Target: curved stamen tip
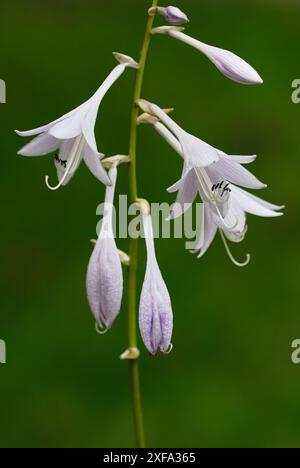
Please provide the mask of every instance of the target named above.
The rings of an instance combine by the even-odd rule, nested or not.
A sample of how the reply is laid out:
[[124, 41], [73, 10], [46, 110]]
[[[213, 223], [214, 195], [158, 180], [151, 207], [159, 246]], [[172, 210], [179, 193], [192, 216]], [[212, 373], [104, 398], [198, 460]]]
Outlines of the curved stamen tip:
[[54, 191], [58, 190], [63, 184], [63, 179], [55, 186], [51, 186], [49, 182], [49, 176], [47, 176], [49, 175], [45, 176], [45, 182], [48, 189]]
[[237, 259], [236, 261], [232, 255], [230, 257], [231, 261], [238, 267], [245, 267], [249, 265], [251, 259], [251, 255], [249, 254], [246, 255], [246, 260], [243, 262], [238, 262]]
[[240, 262], [235, 259], [230, 249], [224, 234], [220, 228], [219, 230], [225, 249], [228, 255], [233, 264], [240, 268], [245, 267], [249, 264], [251, 259], [251, 255], [249, 254], [246, 255], [246, 259], [244, 262]]
[[99, 323], [95, 322], [95, 329], [98, 334], [103, 335], [107, 333], [109, 329], [109, 328], [100, 322]]
[[173, 344], [171, 343], [166, 351], [163, 352], [163, 354], [168, 355], [172, 352], [173, 348]]

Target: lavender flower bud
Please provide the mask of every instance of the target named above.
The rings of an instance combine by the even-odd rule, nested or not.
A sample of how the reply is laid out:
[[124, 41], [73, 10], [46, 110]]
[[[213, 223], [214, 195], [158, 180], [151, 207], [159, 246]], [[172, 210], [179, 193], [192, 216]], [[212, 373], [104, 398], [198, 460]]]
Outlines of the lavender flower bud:
[[166, 7], [158, 7], [150, 8], [149, 13], [151, 15], [159, 14], [159, 15], [163, 16], [168, 23], [172, 25], [180, 25], [185, 24], [189, 22], [187, 15], [178, 8], [173, 6], [170, 6]]
[[109, 176], [112, 182], [112, 186], [107, 187], [105, 201], [106, 210], [103, 218], [101, 230], [88, 266], [86, 283], [87, 287], [87, 296], [90, 307], [97, 323], [102, 328], [107, 329], [111, 327], [120, 310], [123, 292], [123, 278], [122, 269], [119, 252], [116, 245], [113, 233], [112, 223], [113, 201], [116, 182], [117, 172], [116, 168], [112, 168], [109, 172]]
[[165, 283], [163, 279], [156, 259], [155, 252], [151, 216], [148, 214], [143, 214], [143, 222], [145, 234], [147, 251], [147, 268], [141, 295], [139, 311], [139, 323], [141, 335], [145, 345], [150, 353], [154, 355], [159, 351], [166, 353], [170, 350], [173, 325], [173, 315], [170, 297]]
[[182, 12], [179, 8], [171, 6], [170, 6], [163, 9], [164, 11], [163, 15], [167, 22], [172, 25], [180, 25], [185, 24], [189, 22], [189, 20], [186, 14]]

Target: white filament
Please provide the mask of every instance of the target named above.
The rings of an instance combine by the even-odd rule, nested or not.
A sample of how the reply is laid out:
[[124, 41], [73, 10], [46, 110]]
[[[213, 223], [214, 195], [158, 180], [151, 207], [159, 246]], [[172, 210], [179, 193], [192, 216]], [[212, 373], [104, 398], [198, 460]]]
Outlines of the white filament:
[[46, 186], [51, 190], [54, 191], [60, 188], [64, 183], [66, 179], [77, 167], [81, 159], [83, 147], [84, 147], [85, 141], [83, 135], [79, 135], [81, 136], [77, 137], [74, 144], [69, 157], [68, 160], [67, 166], [63, 176], [59, 182], [56, 186], [51, 186], [49, 183], [49, 176], [46, 176], [45, 179]]
[[246, 260], [243, 262], [239, 262], [234, 258], [232, 253], [231, 252], [224, 234], [220, 228], [219, 230], [220, 234], [227, 253], [231, 261], [238, 267], [243, 267], [247, 266], [250, 262], [251, 258], [251, 255], [249, 254], [246, 255]]
[[97, 333], [101, 335], [103, 335], [107, 333], [109, 329], [109, 328], [104, 325], [105, 324], [95, 322], [95, 328]]

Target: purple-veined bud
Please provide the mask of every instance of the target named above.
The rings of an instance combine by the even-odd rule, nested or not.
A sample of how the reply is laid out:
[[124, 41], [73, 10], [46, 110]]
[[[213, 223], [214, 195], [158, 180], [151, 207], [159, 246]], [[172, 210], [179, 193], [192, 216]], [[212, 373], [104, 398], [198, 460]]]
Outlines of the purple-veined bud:
[[180, 25], [185, 24], [189, 22], [187, 15], [178, 8], [173, 6], [169, 6], [167, 7], [154, 7], [149, 9], [149, 14], [152, 15], [158, 14], [163, 16], [168, 23], [172, 25]]
[[155, 355], [159, 350], [164, 353], [168, 353], [171, 347], [171, 340], [173, 328], [173, 316], [171, 302], [168, 290], [162, 276], [156, 259], [153, 235], [152, 221], [150, 214], [142, 213], [147, 252], [147, 265], [145, 277], [140, 300], [139, 315], [139, 323], [141, 335], [144, 343], [146, 347], [151, 354]]
[[111, 181], [112, 185], [106, 188], [105, 204], [105, 211], [102, 222], [101, 230], [88, 265], [86, 284], [88, 301], [96, 322], [100, 329], [105, 330], [110, 328], [120, 311], [123, 292], [123, 276], [120, 255], [115, 242], [112, 223], [113, 217], [113, 204], [117, 175], [117, 170], [114, 166], [109, 172], [109, 177]]

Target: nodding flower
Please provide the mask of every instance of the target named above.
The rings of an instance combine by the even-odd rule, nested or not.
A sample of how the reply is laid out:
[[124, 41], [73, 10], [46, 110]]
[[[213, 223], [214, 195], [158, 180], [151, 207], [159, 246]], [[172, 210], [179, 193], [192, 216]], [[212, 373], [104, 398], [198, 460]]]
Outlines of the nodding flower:
[[87, 101], [72, 111], [54, 121], [44, 126], [28, 131], [16, 131], [17, 134], [24, 137], [35, 136], [35, 138], [21, 149], [18, 154], [25, 156], [42, 156], [58, 150], [55, 156], [54, 161], [57, 171], [59, 183], [55, 186], [49, 185], [49, 177], [46, 175], [46, 184], [50, 190], [55, 190], [67, 184], [73, 176], [83, 159], [87, 166], [94, 176], [106, 185], [110, 185], [111, 182], [100, 160], [105, 156], [98, 152], [95, 136], [95, 125], [99, 107], [105, 95], [123, 73], [127, 67], [137, 68], [138, 64], [131, 58], [122, 54], [114, 53], [116, 59], [120, 62], [113, 70], [93, 96]]
[[105, 210], [102, 222], [101, 230], [88, 265], [86, 284], [88, 301], [92, 312], [94, 316], [99, 329], [105, 331], [110, 328], [120, 311], [123, 292], [123, 276], [120, 255], [115, 242], [113, 231], [113, 207], [114, 195], [117, 177], [117, 169], [114, 165], [109, 171], [109, 175], [112, 185], [106, 187], [105, 204]]
[[199, 257], [203, 256], [211, 244], [218, 229], [231, 260], [239, 267], [249, 263], [250, 257], [243, 263], [237, 262], [233, 257], [229, 249], [226, 238], [237, 243], [244, 239], [247, 230], [246, 221], [246, 213], [264, 217], [274, 217], [283, 215], [278, 211], [284, 207], [271, 204], [247, 192], [240, 187], [255, 189], [261, 189], [267, 186], [261, 182], [249, 171], [243, 166], [254, 161], [257, 156], [230, 156], [210, 146], [210, 153], [214, 150], [218, 155], [218, 159], [207, 166], [203, 167], [203, 152], [207, 154], [204, 146], [197, 143], [193, 136], [189, 145], [182, 141], [182, 130], [179, 131], [177, 124], [157, 106], [143, 101], [142, 106], [143, 110], [152, 113], [148, 119], [146, 113], [142, 117], [141, 122], [149, 122], [156, 130], [183, 159], [184, 163], [182, 178], [167, 190], [171, 192], [178, 192], [176, 201], [172, 208], [171, 218], [175, 218], [181, 215], [190, 208], [198, 193], [204, 204], [204, 220], [200, 240], [196, 248], [199, 253]]
[[223, 75], [232, 80], [241, 84], [250, 85], [262, 84], [264, 82], [255, 69], [244, 60], [235, 54], [227, 50], [209, 45], [197, 40], [182, 32], [182, 28], [161, 26], [152, 30], [152, 34], [166, 34], [198, 50], [208, 57], [208, 58], [217, 68]]
[[142, 215], [147, 252], [147, 267], [140, 300], [139, 313], [139, 323], [141, 335], [144, 343], [149, 352], [154, 356], [159, 350], [163, 353], [168, 353], [172, 349], [171, 340], [173, 328], [173, 316], [171, 302], [168, 290], [165, 283], [159, 268], [156, 257], [154, 243], [152, 221], [149, 212], [144, 212]]

